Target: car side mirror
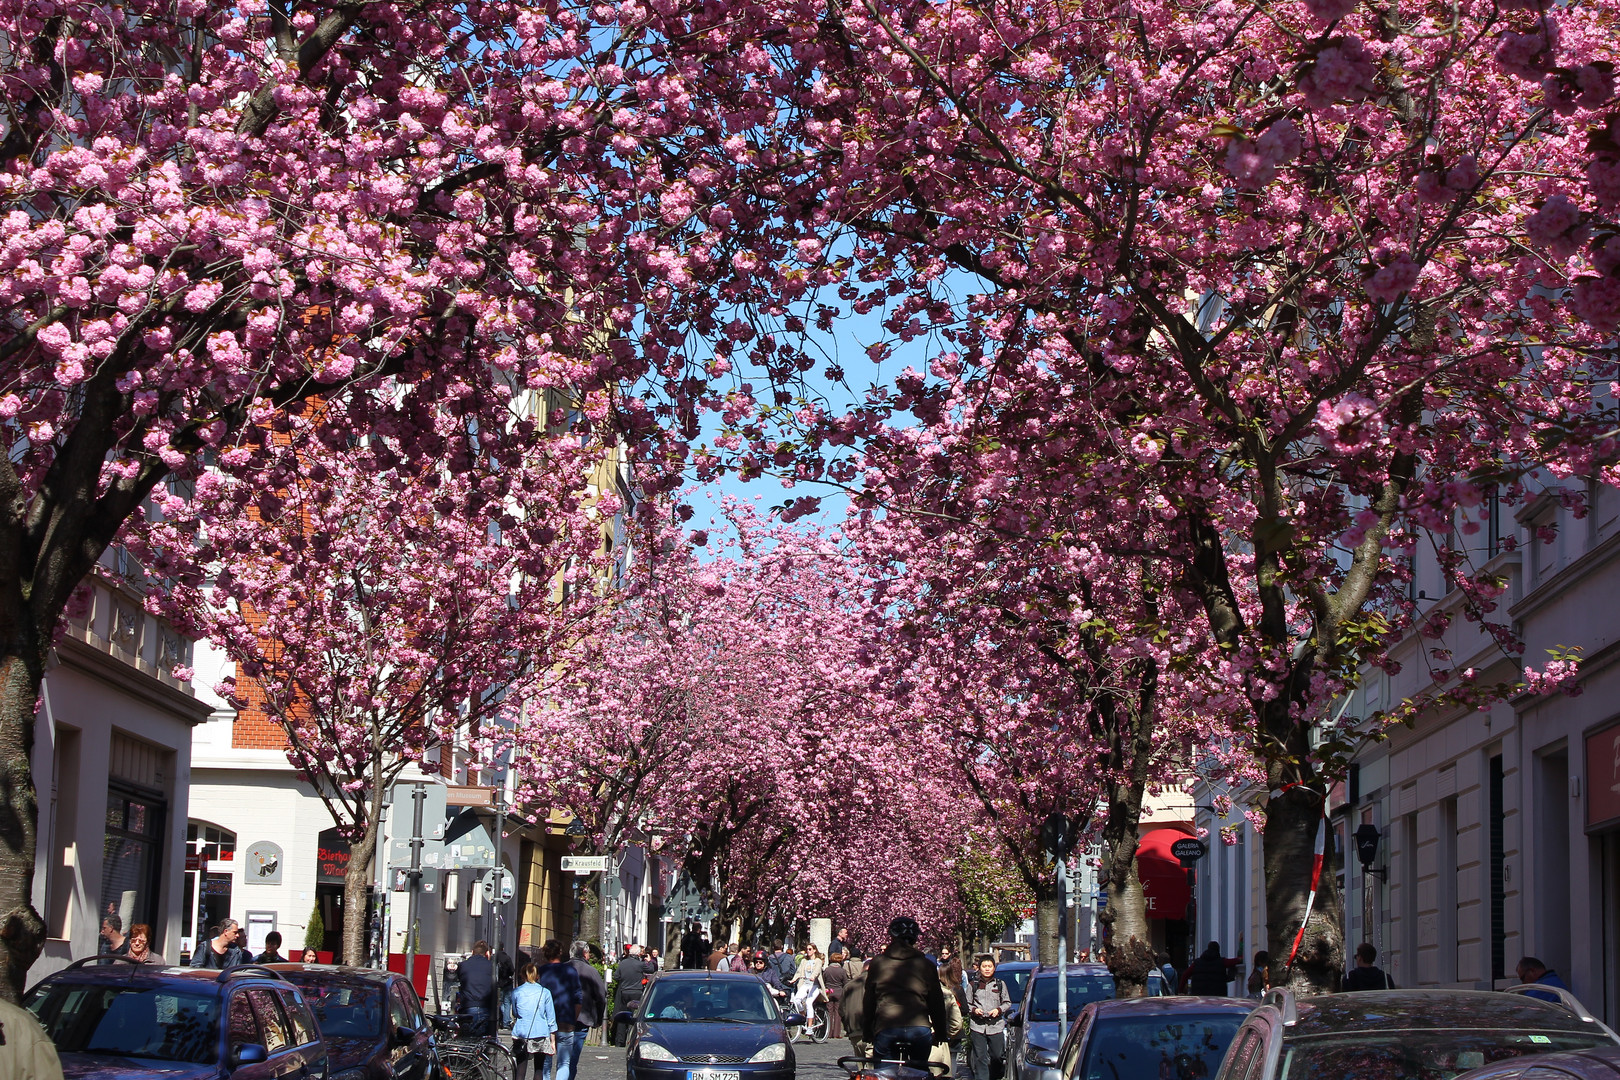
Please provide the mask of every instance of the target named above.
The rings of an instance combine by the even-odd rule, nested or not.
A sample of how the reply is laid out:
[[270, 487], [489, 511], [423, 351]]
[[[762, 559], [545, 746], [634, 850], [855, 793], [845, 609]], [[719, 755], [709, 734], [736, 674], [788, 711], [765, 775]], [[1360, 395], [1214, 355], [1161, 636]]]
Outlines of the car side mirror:
[[802, 1026], [806, 1023], [806, 1017], [802, 1014], [795, 1012], [788, 1012], [783, 1015], [783, 1021], [784, 1025], [789, 1027]]
[[1006, 1023], [1010, 1025], [1016, 1025], [1022, 1022], [1022, 1015], [1020, 1010], [1016, 1006], [1008, 1011], [1006, 1018]]
[[258, 1044], [245, 1044], [236, 1048], [231, 1054], [230, 1058], [233, 1068], [265, 1062], [269, 1056], [266, 1046]]
[[393, 1042], [395, 1046], [409, 1046], [416, 1036], [416, 1032], [411, 1028], [406, 1026], [399, 1026], [394, 1029], [393, 1036]]
[[629, 1010], [622, 1010], [614, 1014], [613, 1019], [614, 1023], [619, 1024], [626, 1024], [633, 1023], [635, 1018], [634, 1012]]
[[1055, 1051], [1049, 1050], [1043, 1050], [1032, 1055], [1032, 1060], [1037, 1066], [1045, 1068], [1052, 1068], [1057, 1066], [1058, 1062], [1058, 1055]]

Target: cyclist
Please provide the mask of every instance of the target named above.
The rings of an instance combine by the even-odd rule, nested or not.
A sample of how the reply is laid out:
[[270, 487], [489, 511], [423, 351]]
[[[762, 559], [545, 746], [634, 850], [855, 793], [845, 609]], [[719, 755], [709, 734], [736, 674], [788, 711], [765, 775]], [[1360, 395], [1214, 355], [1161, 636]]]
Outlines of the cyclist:
[[867, 965], [861, 1025], [872, 1041], [873, 1056], [881, 1061], [904, 1061], [914, 1068], [925, 1069], [934, 1043], [948, 1038], [949, 1020], [943, 988], [935, 966], [915, 947], [921, 931], [915, 919], [902, 915], [890, 922], [888, 947]]

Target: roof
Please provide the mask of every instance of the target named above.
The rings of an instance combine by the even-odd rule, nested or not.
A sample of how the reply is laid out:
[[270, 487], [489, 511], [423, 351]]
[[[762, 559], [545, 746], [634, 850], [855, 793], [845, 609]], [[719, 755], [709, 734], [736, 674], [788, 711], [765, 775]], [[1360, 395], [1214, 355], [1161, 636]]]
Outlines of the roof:
[[340, 965], [325, 965], [296, 962], [285, 962], [266, 965], [293, 981], [309, 978], [318, 978], [324, 981], [386, 983], [391, 979], [404, 979], [403, 974], [389, 971]]
[[1363, 1031], [1506, 1029], [1534, 1031], [1591, 1033], [1602, 1030], [1601, 1026], [1578, 1017], [1560, 1005], [1519, 995], [1490, 991], [1444, 990], [1393, 990], [1309, 996], [1298, 999], [1298, 1020], [1284, 1036], [1289, 1039]]
[[750, 972], [738, 972], [680, 969], [672, 969], [655, 973], [659, 981], [671, 980], [687, 981], [719, 980], [724, 981], [749, 980], [757, 980], [757, 976]]
[[1130, 999], [1106, 999], [1091, 1003], [1098, 1016], [1121, 1013], [1151, 1015], [1232, 1014], [1241, 1020], [1258, 1006], [1258, 1001], [1237, 998], [1205, 996], [1179, 996], [1155, 996]]
[[[114, 981], [127, 984], [148, 985], [166, 985], [187, 984], [190, 989], [203, 990], [210, 986], [224, 986], [221, 970], [172, 966], [144, 965], [112, 961], [99, 963], [79, 963], [46, 976], [41, 982], [51, 981], [98, 982]], [[242, 971], [240, 978], [274, 979], [278, 977], [266, 971]]]
[[[1067, 966], [1067, 973], [1071, 975], [1112, 975], [1105, 963], [1072, 963]], [[1060, 969], [1057, 965], [1039, 965], [1033, 973], [1038, 976], [1056, 975]]]

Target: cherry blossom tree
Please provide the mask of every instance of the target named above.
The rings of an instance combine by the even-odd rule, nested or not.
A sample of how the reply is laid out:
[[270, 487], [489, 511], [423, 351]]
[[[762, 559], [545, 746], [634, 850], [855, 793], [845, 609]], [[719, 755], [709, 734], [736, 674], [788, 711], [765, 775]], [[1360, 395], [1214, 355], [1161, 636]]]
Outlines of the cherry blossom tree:
[[[373, 434], [356, 446], [326, 447], [318, 435], [334, 418], [294, 406], [251, 466], [204, 473], [190, 497], [163, 496], [153, 520], [135, 534], [136, 548], [170, 586], [149, 599], [180, 625], [217, 643], [238, 669], [218, 690], [239, 709], [255, 708], [285, 732], [288, 758], [321, 799], [351, 846], [342, 931], [344, 963], [365, 964], [367, 895], [384, 802], [398, 775], [411, 764], [433, 771], [456, 749], [478, 744], [480, 731], [511, 724], [515, 700], [563, 674], [558, 662], [594, 611], [593, 579], [601, 570], [600, 529], [584, 507], [585, 452], [577, 439], [562, 434], [537, 441], [523, 458], [495, 464], [473, 446], [460, 447], [471, 461], [456, 470], [428, 468], [402, 453], [397, 440]], [[485, 484], [498, 470], [505, 498], [490, 499]]]

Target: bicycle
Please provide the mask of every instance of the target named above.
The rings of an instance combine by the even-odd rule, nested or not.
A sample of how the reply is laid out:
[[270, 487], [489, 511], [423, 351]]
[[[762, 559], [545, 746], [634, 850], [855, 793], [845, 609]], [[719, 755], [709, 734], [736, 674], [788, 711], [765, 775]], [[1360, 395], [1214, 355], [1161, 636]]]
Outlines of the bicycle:
[[814, 1045], [826, 1042], [828, 1026], [828, 1001], [824, 992], [818, 990], [804, 1014], [805, 1023], [794, 1028], [790, 1041], [797, 1042], [802, 1034]]
[[515, 1073], [515, 1059], [511, 1050], [494, 1035], [471, 1036], [462, 1034], [460, 1018], [452, 1015], [428, 1014], [428, 1018], [437, 1032], [443, 1032], [443, 1038], [434, 1038], [440, 1061], [448, 1080], [511, 1080]]

